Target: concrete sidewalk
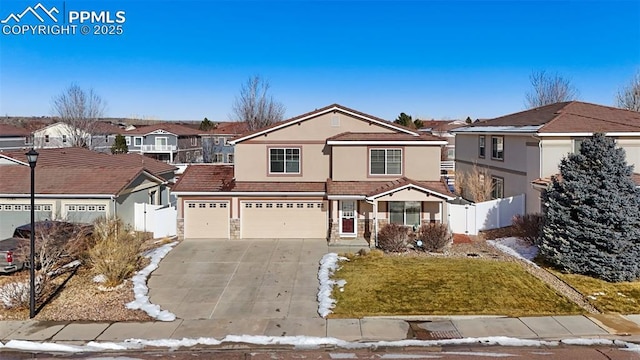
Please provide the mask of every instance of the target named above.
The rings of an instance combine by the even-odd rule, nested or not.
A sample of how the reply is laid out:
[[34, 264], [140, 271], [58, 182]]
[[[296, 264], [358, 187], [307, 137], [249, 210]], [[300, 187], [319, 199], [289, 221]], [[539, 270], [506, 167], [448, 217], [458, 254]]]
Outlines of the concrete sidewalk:
[[569, 316], [527, 317], [517, 318], [495, 317], [422, 317], [409, 319], [397, 318], [331, 319], [314, 318], [280, 319], [261, 318], [178, 320], [171, 322], [126, 322], [106, 323], [15, 321], [0, 321], [0, 341], [5, 342], [12, 340], [28, 340], [38, 342], [52, 342], [79, 345], [89, 341], [110, 342], [120, 342], [131, 338], [152, 340], [208, 337], [220, 340], [228, 335], [296, 336], [329, 337], [355, 342], [380, 341], [392, 341], [409, 339], [432, 340], [502, 336], [525, 339], [556, 340], [571, 338], [614, 338], [632, 342], [640, 342], [640, 315], [585, 315]]

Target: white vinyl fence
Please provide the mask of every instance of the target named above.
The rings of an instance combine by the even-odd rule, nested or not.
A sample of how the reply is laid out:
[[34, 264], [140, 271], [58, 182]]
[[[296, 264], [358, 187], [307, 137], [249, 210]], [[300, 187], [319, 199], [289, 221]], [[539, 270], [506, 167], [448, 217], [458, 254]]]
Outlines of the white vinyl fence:
[[159, 238], [169, 236], [175, 236], [177, 233], [177, 212], [175, 207], [169, 206], [152, 205], [144, 203], [135, 203], [135, 230], [138, 231], [152, 232], [154, 238]]
[[512, 224], [512, 220], [515, 215], [522, 215], [525, 211], [525, 195], [521, 194], [513, 197], [499, 199], [478, 203], [465, 205], [449, 204], [449, 225], [453, 233], [473, 235], [477, 235], [479, 231], [493, 229], [508, 226]]

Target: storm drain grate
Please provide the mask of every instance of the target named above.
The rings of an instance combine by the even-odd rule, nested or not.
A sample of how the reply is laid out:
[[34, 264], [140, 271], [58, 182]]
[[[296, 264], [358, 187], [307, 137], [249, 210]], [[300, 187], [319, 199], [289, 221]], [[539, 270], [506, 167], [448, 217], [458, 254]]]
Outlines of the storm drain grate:
[[409, 321], [410, 326], [408, 334], [408, 339], [423, 340], [431, 340], [454, 339], [462, 338], [461, 334], [457, 330], [450, 322], [437, 323], [423, 322], [425, 321], [415, 322]]

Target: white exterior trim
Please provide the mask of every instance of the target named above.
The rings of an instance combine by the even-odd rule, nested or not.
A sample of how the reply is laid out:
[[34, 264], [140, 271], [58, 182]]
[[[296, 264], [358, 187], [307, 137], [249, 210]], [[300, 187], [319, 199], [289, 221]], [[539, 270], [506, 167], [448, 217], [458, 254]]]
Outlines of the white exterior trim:
[[[35, 198], [63, 198], [61, 199], [67, 198], [71, 199], [94, 198], [98, 198], [113, 199], [117, 196], [106, 194], [47, 194], [35, 194]], [[30, 194], [0, 194], [0, 198], [30, 198]]]
[[285, 196], [321, 196], [323, 197], [327, 194], [324, 192], [172, 192], [173, 195], [180, 196]]
[[397, 188], [365, 198], [370, 201], [389, 194], [404, 190], [410, 188], [414, 189], [440, 197], [444, 198], [447, 200], [452, 200], [456, 197], [446, 195], [424, 188], [411, 184], [407, 184], [407, 185]]
[[[542, 137], [588, 137], [593, 136], [594, 132], [584, 132], [580, 133], [539, 133], [535, 135]], [[640, 136], [640, 132], [606, 132], [604, 136], [613, 136], [617, 137], [632, 136]]]
[[334, 140], [327, 141], [327, 145], [446, 145], [449, 143], [446, 141], [397, 141], [391, 140], [387, 141], [383, 140], [371, 141], [348, 141]]
[[26, 162], [24, 162], [8, 156], [4, 155], [1, 152], [0, 154], [0, 158], [3, 158], [11, 162], [15, 162], [17, 164], [27, 166], [31, 166]]
[[334, 111], [338, 110], [354, 117], [362, 119], [369, 122], [375, 123], [384, 127], [389, 128], [408, 134], [415, 136], [420, 136], [417, 132], [412, 131], [392, 125], [391, 123], [384, 122], [351, 112], [339, 106], [333, 106], [320, 112], [313, 112], [312, 114], [290, 121], [286, 122], [277, 126], [257, 132], [229, 142], [229, 144], [234, 145], [238, 143], [267, 133], [272, 132], [291, 125]]
[[366, 196], [362, 195], [328, 195], [327, 198], [329, 200], [365, 200], [366, 198]]

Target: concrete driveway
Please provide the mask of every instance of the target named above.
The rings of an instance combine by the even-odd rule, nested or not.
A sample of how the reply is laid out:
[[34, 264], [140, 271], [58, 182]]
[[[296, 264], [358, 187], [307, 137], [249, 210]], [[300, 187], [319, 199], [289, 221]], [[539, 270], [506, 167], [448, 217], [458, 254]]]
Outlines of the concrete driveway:
[[275, 319], [298, 318], [319, 318], [316, 299], [318, 287], [317, 273], [320, 259], [329, 250], [325, 239], [235, 241], [198, 239], [182, 241], [165, 257], [148, 281], [150, 301], [173, 313], [180, 319]]

